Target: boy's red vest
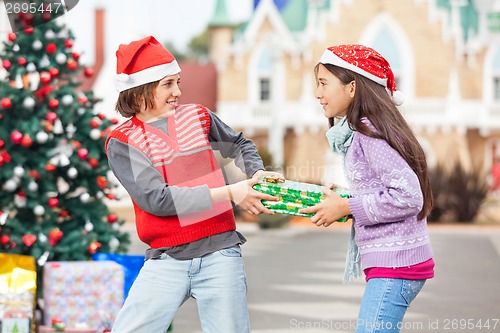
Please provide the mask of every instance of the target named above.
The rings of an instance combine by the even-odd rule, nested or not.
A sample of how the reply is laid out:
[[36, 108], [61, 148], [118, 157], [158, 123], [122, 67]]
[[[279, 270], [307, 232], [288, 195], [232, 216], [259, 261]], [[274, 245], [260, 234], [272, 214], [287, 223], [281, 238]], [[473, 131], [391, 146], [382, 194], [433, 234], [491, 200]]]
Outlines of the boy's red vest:
[[[110, 132], [106, 141], [106, 152], [109, 138], [115, 138], [137, 149], [145, 154], [152, 164], [163, 176], [167, 184], [182, 187], [191, 187], [206, 184], [210, 188], [220, 187], [225, 185], [223, 174], [211, 148], [208, 136], [210, 129], [210, 117], [206, 108], [200, 105], [190, 104], [177, 107], [175, 115], [167, 117], [168, 127], [168, 135], [154, 127], [140, 121], [135, 116], [117, 127]], [[234, 216], [230, 201], [225, 201], [213, 204], [212, 209], [184, 215], [164, 216], [157, 216], [144, 211], [132, 199], [135, 212], [137, 233], [140, 239], [152, 248], [169, 247], [192, 242], [208, 236], [231, 230], [236, 228]], [[174, 204], [179, 207], [183, 202], [176, 202], [174, 197]]]

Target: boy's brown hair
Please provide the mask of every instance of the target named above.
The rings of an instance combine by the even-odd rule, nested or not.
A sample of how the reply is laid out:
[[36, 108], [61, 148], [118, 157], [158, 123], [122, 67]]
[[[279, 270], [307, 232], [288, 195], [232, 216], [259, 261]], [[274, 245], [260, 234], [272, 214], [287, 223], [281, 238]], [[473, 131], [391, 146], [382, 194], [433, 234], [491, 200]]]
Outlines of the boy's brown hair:
[[132, 88], [120, 92], [116, 103], [115, 110], [119, 112], [124, 118], [129, 118], [140, 112], [144, 108], [155, 109], [155, 90], [159, 84], [160, 80], [148, 83]]

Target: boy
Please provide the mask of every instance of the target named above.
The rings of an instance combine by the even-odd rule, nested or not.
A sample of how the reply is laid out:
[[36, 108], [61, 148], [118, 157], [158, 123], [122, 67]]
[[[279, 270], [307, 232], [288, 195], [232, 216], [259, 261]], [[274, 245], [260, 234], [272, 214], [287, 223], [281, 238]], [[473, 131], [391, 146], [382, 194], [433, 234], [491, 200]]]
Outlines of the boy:
[[[154, 37], [150, 36], [119, 47], [117, 53], [117, 71], [116, 88], [120, 92], [116, 106], [118, 112], [129, 119], [110, 132], [106, 144], [110, 168], [133, 199], [138, 237], [150, 247], [146, 252], [146, 261], [115, 321], [112, 333], [162, 333], [166, 331], [179, 307], [191, 296], [197, 300], [201, 325], [204, 332], [250, 333], [246, 296], [246, 278], [240, 248], [246, 240], [236, 229], [231, 201], [253, 214], [273, 213], [262, 205], [261, 200], [277, 200], [273, 197], [257, 192], [251, 188], [266, 172], [253, 142], [236, 133], [214, 114], [201, 105], [178, 105], [180, 76], [180, 68], [174, 58]], [[234, 158], [236, 163], [251, 179], [227, 185], [213, 153], [212, 147], [219, 149], [222, 156]]]

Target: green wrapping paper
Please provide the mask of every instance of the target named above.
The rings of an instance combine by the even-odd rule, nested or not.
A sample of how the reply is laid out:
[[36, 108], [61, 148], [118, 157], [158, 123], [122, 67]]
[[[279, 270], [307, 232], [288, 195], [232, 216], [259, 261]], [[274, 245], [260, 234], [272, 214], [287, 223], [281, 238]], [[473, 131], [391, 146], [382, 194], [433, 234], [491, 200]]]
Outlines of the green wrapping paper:
[[[254, 189], [260, 192], [279, 197], [280, 201], [272, 201], [262, 200], [263, 205], [275, 213], [285, 214], [289, 215], [309, 217], [313, 216], [315, 214], [302, 214], [298, 213], [299, 209], [305, 208], [316, 205], [327, 197], [323, 194], [323, 186], [313, 184], [291, 181], [287, 180], [283, 181], [273, 178], [265, 178], [253, 186]], [[336, 193], [345, 198], [349, 197], [348, 193], [344, 190], [334, 189]], [[347, 217], [344, 217], [337, 221], [342, 222], [347, 222]]]

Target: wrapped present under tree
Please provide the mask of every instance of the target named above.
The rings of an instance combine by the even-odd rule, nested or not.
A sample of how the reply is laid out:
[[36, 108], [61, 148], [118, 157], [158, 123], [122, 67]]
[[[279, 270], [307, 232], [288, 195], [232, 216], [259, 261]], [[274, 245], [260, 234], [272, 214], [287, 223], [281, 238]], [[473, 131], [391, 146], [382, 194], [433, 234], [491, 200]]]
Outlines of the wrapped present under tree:
[[35, 332], [35, 323], [34, 316], [36, 300], [36, 273], [35, 258], [31, 256], [12, 254], [0, 253], [0, 332], [4, 333], [25, 332]]

